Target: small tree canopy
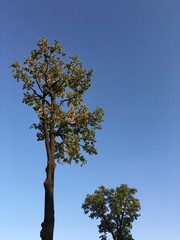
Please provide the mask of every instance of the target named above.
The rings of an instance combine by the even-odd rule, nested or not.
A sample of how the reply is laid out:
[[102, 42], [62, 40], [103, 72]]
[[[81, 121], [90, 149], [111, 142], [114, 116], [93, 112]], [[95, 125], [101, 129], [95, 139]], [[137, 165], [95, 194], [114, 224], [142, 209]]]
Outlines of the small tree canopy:
[[102, 235], [100, 236], [101, 240], [107, 240], [107, 233], [111, 234], [114, 240], [133, 240], [132, 236], [130, 232], [132, 228], [132, 222], [137, 219], [141, 215], [139, 214], [140, 208], [140, 204], [139, 200], [134, 197], [137, 191], [135, 188], [130, 188], [125, 184], [123, 184], [115, 189], [112, 188], [110, 189], [103, 187], [105, 186], [101, 186], [92, 194], [88, 194], [86, 197], [84, 202], [82, 206], [85, 214], [89, 214], [89, 217], [93, 219], [100, 219], [100, 224], [98, 225], [99, 231]]
[[[72, 161], [79, 162], [82, 164], [87, 163], [85, 158], [80, 151], [83, 150], [89, 154], [96, 154], [97, 152], [94, 143], [96, 142], [95, 135], [95, 129], [101, 129], [101, 123], [103, 120], [103, 110], [98, 108], [92, 112], [89, 111], [87, 106], [83, 102], [84, 93], [89, 89], [91, 82], [92, 70], [87, 71], [83, 68], [83, 64], [77, 56], [70, 57], [66, 63], [67, 58], [64, 53], [61, 46], [58, 41], [54, 41], [54, 45], [50, 45], [45, 37], [42, 37], [38, 42], [38, 49], [31, 51], [30, 57], [25, 57], [23, 66], [17, 61], [12, 64], [14, 78], [22, 82], [23, 86], [24, 94], [23, 102], [29, 106], [33, 107], [39, 118], [39, 123], [35, 123], [31, 126], [37, 130], [37, 141], [45, 140], [47, 150], [53, 148], [51, 152], [56, 160], [61, 163], [64, 162], [71, 164]], [[52, 138], [55, 138], [55, 142], [52, 148], [51, 146]]]

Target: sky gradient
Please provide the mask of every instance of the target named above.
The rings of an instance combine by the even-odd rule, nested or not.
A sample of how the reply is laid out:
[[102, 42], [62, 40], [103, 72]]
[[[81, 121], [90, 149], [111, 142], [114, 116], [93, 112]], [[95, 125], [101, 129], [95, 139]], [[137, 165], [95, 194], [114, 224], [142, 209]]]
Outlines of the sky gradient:
[[1, 48], [0, 63], [0, 77], [1, 81], [0, 96], [0, 108], [1, 112], [0, 125], [1, 166], [0, 171], [0, 240], [34, 240], [39, 239], [40, 224], [43, 220], [44, 194], [43, 183], [45, 176], [46, 157], [44, 144], [36, 141], [35, 131], [28, 128], [37, 118], [33, 110], [22, 103], [22, 90], [20, 86], [13, 78], [9, 65], [15, 60], [23, 62], [23, 56], [29, 56], [30, 51], [36, 48], [37, 42], [42, 36], [46, 36], [51, 44], [55, 39], [60, 42], [68, 56], [77, 54], [83, 62], [85, 67], [94, 69], [92, 85], [85, 98], [85, 102], [92, 110], [98, 106], [104, 108], [105, 114], [103, 130], [97, 133], [97, 143], [98, 155], [88, 157], [88, 164], [83, 167], [76, 165], [57, 165], [55, 179], [55, 214], [56, 218], [54, 240], [94, 240], [99, 238], [97, 223], [83, 214], [81, 207], [87, 193], [93, 193], [98, 186], [115, 187], [123, 183], [127, 183], [129, 187], [134, 187], [138, 189], [137, 196], [140, 200], [142, 209], [140, 218], [134, 223], [132, 232], [135, 240], [178, 240], [180, 235], [180, 226], [179, 222], [180, 208], [179, 202], [180, 196], [180, 161], [180, 71], [180, 0], [174, 0], [103, 0], [50, 0], [13, 1], [7, 0], [0, 0], [0, 44]]

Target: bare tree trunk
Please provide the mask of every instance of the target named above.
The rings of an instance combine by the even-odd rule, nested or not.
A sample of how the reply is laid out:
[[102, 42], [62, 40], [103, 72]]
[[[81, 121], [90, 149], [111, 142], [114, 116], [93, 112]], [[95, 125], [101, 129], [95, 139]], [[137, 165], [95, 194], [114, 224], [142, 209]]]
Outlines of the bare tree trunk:
[[44, 216], [44, 220], [42, 224], [41, 223], [42, 228], [40, 234], [41, 239], [44, 240], [53, 240], [54, 224], [55, 220], [54, 215], [54, 180], [55, 164], [52, 160], [51, 162], [48, 162], [46, 169], [46, 178], [44, 183], [45, 193], [45, 197]]

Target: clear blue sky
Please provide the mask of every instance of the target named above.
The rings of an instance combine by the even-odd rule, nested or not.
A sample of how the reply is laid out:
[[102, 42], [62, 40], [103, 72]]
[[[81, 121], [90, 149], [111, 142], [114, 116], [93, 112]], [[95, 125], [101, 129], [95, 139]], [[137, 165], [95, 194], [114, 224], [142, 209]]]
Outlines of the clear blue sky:
[[123, 183], [138, 189], [137, 196], [140, 200], [142, 208], [141, 216], [138, 221], [134, 223], [133, 235], [136, 240], [178, 240], [180, 236], [180, 225], [179, 221], [180, 209], [180, 176], [179, 172], [180, 166], [179, 158], [180, 154], [180, 0], [69, 0], [30, 0], [0, 0], [0, 77], [1, 81], [0, 96], [0, 144], [1, 156], [0, 179], [0, 240], [34, 240], [39, 239], [40, 224], [43, 219], [43, 212], [44, 194], [43, 183], [45, 176], [44, 170], [46, 162], [44, 145], [36, 141], [35, 131], [29, 130], [29, 126], [37, 119], [33, 110], [22, 104], [22, 91], [20, 85], [12, 78], [11, 71], [8, 67], [12, 61], [17, 60], [22, 62], [24, 56], [28, 56], [29, 52], [36, 47], [37, 42], [42, 36], [46, 36], [52, 43], [56, 38], [63, 46], [64, 50], [69, 56], [77, 53], [87, 68], [93, 67], [94, 71], [92, 86], [86, 96], [86, 102], [92, 109], [99, 105], [105, 109], [105, 120], [102, 131], [98, 133], [97, 140], [98, 156], [88, 157], [88, 163], [85, 167], [75, 166], [58, 165], [56, 171], [55, 194], [56, 222], [54, 240], [94, 240], [99, 238], [97, 222], [90, 219], [82, 212], [81, 205], [87, 193], [91, 193], [100, 185], [115, 187]]

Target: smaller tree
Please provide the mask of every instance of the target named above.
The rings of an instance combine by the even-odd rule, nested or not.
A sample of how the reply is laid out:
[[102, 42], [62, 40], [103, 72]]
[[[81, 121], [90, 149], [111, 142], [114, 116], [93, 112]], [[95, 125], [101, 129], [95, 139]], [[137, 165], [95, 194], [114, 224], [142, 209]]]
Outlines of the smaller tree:
[[100, 224], [98, 225], [99, 231], [102, 235], [100, 236], [101, 240], [107, 240], [107, 233], [111, 234], [114, 240], [133, 240], [131, 232], [132, 226], [132, 222], [137, 219], [140, 215], [139, 213], [140, 209], [140, 204], [139, 200], [134, 197], [137, 191], [135, 188], [129, 188], [126, 184], [122, 184], [120, 187], [108, 189], [101, 185], [93, 194], [88, 194], [85, 199], [85, 201], [82, 205], [85, 214], [89, 213], [89, 217], [93, 219], [100, 219]]

